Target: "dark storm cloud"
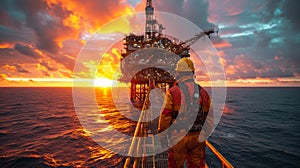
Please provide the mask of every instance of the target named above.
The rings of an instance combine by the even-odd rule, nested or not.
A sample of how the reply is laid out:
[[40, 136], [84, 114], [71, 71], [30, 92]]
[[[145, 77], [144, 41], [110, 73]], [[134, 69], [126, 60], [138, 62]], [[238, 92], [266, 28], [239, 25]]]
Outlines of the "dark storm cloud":
[[17, 43], [14, 47], [14, 49], [21, 53], [22, 54], [23, 54], [30, 57], [35, 58], [39, 58], [40, 56], [40, 55], [36, 53], [32, 47], [24, 45], [18, 44]]
[[272, 37], [269, 33], [268, 31], [261, 31], [257, 32], [254, 32], [254, 35], [260, 38], [257, 38], [256, 46], [254, 47], [259, 48], [265, 48], [269, 47], [269, 45], [272, 39]]
[[[36, 46], [40, 49], [53, 53], [55, 53], [58, 51], [59, 47], [56, 41], [55, 41], [60, 31], [64, 30], [62, 24], [56, 20], [56, 18], [52, 16], [48, 13], [47, 9], [49, 9], [46, 3], [47, 2], [36, 0], [19, 0], [21, 1], [16, 1], [14, 5], [15, 5], [17, 9], [18, 9], [24, 13], [26, 17], [25, 21], [27, 26], [33, 29], [37, 37], [37, 42]], [[66, 29], [65, 34], [67, 31]]]
[[300, 18], [299, 20], [300, 12], [299, 8], [300, 6], [300, 1], [296, 0], [288, 0], [283, 4], [282, 13], [283, 11], [282, 15], [288, 19], [288, 21], [289, 19], [297, 31], [299, 31], [300, 29]]
[[20, 30], [21, 29], [10, 28], [12, 27], [1, 26], [0, 24], [0, 44], [3, 43], [13, 43], [20, 42], [31, 43], [33, 42], [35, 37], [34, 33], [30, 30], [25, 28]]
[[21, 27], [21, 23], [13, 18], [14, 17], [11, 17], [7, 11], [3, 9], [0, 8], [0, 25], [8, 26], [10, 27], [19, 28]]
[[74, 34], [74, 28], [64, 25], [63, 21], [71, 12], [64, 8], [58, 4], [52, 4], [50, 9], [46, 1], [34, 0], [17, 0], [15, 1], [2, 1], [1, 3], [3, 4], [1, 18], [2, 22], [0, 23], [8, 27], [12, 27], [14, 22], [16, 22], [33, 30], [36, 44], [35, 45], [38, 49], [53, 53], [57, 53], [60, 48], [60, 43], [63, 39], [68, 38], [77, 38], [78, 34]]
[[[58, 48], [53, 39], [55, 39], [56, 35], [56, 26], [52, 23], [48, 22], [46, 17], [43, 17], [43, 12], [46, 13], [47, 9], [45, 2], [41, 1], [33, 0], [26, 1], [26, 0], [7, 1], [3, 0], [5, 1], [1, 1], [1, 6], [0, 11], [1, 24], [0, 29], [4, 30], [0, 32], [0, 42], [4, 43], [5, 42], [10, 42], [14, 43], [21, 42], [26, 42], [32, 44], [35, 40], [37, 42], [36, 46], [40, 49], [44, 49], [50, 52], [55, 52]], [[28, 56], [28, 51], [25, 51], [26, 53], [19, 51]], [[16, 47], [22, 48], [18, 44]], [[26, 23], [26, 28], [24, 23]]]
[[188, 19], [193, 22], [202, 29], [208, 29], [213, 28], [216, 26], [208, 21], [208, 1], [206, 0], [188, 0], [185, 5], [183, 15]]
[[153, 5], [155, 8], [155, 10], [160, 11], [168, 12], [173, 13], [178, 15], [182, 15], [183, 13], [183, 5], [184, 1], [182, 0], [156, 0], [158, 1], [153, 1], [154, 5]]
[[14, 5], [14, 1], [3, 0], [1, 1], [0, 2], [0, 43], [4, 43], [11, 42], [9, 43], [21, 42], [25, 42], [30, 43], [34, 42], [34, 38], [35, 38], [34, 32], [24, 27], [24, 22], [25, 16], [23, 12], [19, 10], [16, 9]]
[[169, 12], [183, 17], [194, 23], [202, 29], [206, 29], [213, 28], [216, 26], [208, 21], [208, 1], [206, 0], [186, 0], [188, 1], [180, 0], [160, 0], [158, 1], [154, 1], [154, 5], [157, 11]]
[[3, 0], [1, 1], [0, 2], [0, 25], [2, 25], [14, 28], [19, 28], [21, 27], [21, 23], [20, 20], [22, 20], [23, 15], [14, 8], [12, 4], [15, 2], [7, 0]]
[[[239, 11], [237, 15], [232, 16], [226, 15], [216, 15], [214, 18], [221, 26], [220, 34], [233, 45], [231, 48], [222, 49], [224, 53], [227, 64], [225, 68], [235, 71], [235, 74], [228, 74], [228, 77], [234, 79], [238, 78], [261, 77], [271, 78], [282, 77], [292, 77], [300, 73], [300, 59], [299, 55], [300, 51], [299, 47], [300, 43], [299, 20], [299, 10], [297, 9], [299, 2], [297, 1], [276, 1], [271, 0], [263, 2], [257, 1], [244, 1], [244, 4], [240, 4], [240, 9], [235, 7], [230, 12]], [[247, 64], [236, 60], [241, 55], [246, 55], [247, 57]], [[218, 10], [224, 10], [221, 6]], [[215, 9], [214, 12], [219, 13]]]
[[[63, 64], [67, 68], [73, 70], [75, 60], [65, 56], [64, 57], [64, 53], [56, 54], [61, 50], [59, 44], [63, 39], [68, 37], [72, 38], [73, 31], [71, 27], [65, 26], [63, 23], [63, 19], [73, 12], [71, 12], [64, 8], [62, 6], [60, 3], [56, 4], [51, 4], [51, 9], [45, 1], [33, 0], [18, 0], [14, 1], [0, 1], [1, 4], [0, 11], [1, 9], [0, 44], [9, 42], [14, 44], [15, 42], [14, 49], [24, 55], [34, 58], [40, 58], [40, 55], [35, 51], [35, 47], [43, 52], [44, 55], [59, 63]], [[48, 62], [44, 61], [39, 63], [50, 71], [56, 71], [57, 69], [49, 64]], [[18, 21], [18, 23], [23, 25], [22, 28], [14, 28], [13, 23]], [[75, 33], [73, 38], [77, 38]], [[75, 57], [77, 55], [71, 55]]]

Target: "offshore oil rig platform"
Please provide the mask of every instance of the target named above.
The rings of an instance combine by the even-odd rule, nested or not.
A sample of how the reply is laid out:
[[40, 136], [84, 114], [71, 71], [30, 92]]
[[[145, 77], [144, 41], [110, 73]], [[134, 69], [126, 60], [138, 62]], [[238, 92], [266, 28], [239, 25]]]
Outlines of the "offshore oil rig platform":
[[174, 73], [175, 66], [178, 60], [183, 57], [190, 57], [190, 46], [206, 34], [207, 36], [218, 31], [212, 30], [204, 31], [185, 41], [181, 42], [176, 42], [176, 40], [168, 38], [162, 33], [165, 27], [156, 20], [154, 14], [154, 8], [152, 5], [152, 0], [147, 0], [146, 9], [145, 7], [146, 20], [145, 31], [144, 35], [136, 35], [132, 33], [126, 36], [123, 40], [124, 49], [121, 52], [121, 69], [123, 76], [122, 80], [131, 83], [131, 101], [136, 106], [142, 105], [145, 100], [148, 89], [155, 86], [161, 89], [165, 90], [172, 86], [175, 81], [173, 71]]
[[[149, 91], [154, 88], [159, 88], [164, 91], [173, 86], [175, 79], [174, 69], [179, 59], [185, 57], [190, 57], [190, 46], [202, 37], [207, 36], [209, 37], [211, 33], [218, 33], [218, 31], [213, 29], [201, 32], [193, 37], [185, 41], [179, 41], [166, 36], [163, 32], [165, 27], [156, 20], [154, 14], [154, 8], [152, 4], [152, 0], [147, 0], [145, 11], [146, 18], [145, 31], [144, 35], [137, 35], [132, 33], [124, 37], [123, 42], [124, 49], [121, 52], [121, 69], [123, 76], [120, 80], [130, 84], [130, 100], [135, 107], [141, 109], [141, 113], [134, 134], [130, 149], [128, 152], [128, 156], [133, 156], [127, 158], [124, 167], [151, 167], [162, 168], [167, 167], [167, 156], [166, 152], [156, 155], [155, 156], [153, 151], [160, 146], [160, 142], [158, 142], [153, 138], [151, 142], [141, 142], [142, 140], [138, 137], [152, 137], [157, 133], [153, 128], [153, 122], [144, 122], [148, 115], [151, 115], [151, 109], [148, 108], [149, 104]], [[206, 142], [207, 146], [214, 155], [220, 160], [222, 167], [233, 167], [207, 140]], [[154, 155], [141, 158], [134, 158], [134, 152], [140, 152], [149, 153], [149, 145]]]

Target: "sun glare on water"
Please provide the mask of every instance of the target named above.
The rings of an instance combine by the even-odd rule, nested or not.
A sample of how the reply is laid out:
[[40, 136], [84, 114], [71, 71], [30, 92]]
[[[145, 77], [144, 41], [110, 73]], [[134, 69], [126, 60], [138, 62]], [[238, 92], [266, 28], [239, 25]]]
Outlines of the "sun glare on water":
[[112, 87], [113, 83], [113, 81], [109, 79], [105, 78], [97, 78], [99, 79], [94, 79], [94, 86], [97, 87], [107, 88], [108, 87]]

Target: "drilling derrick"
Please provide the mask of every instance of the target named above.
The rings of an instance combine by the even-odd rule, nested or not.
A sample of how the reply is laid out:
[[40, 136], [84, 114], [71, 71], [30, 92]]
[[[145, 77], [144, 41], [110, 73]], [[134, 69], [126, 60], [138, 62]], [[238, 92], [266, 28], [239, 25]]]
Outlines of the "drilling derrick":
[[145, 9], [146, 19], [145, 34], [146, 40], [152, 40], [156, 37], [161, 37], [162, 31], [164, 29], [163, 25], [158, 23], [159, 22], [155, 19], [154, 12], [154, 7], [152, 5], [152, 0], [147, 0], [147, 4]]
[[124, 50], [121, 51], [121, 69], [123, 76], [120, 80], [129, 83], [130, 81], [130, 98], [134, 106], [139, 107], [143, 104], [149, 90], [155, 87], [166, 91], [169, 88], [175, 83], [174, 72], [175, 67], [178, 60], [183, 57], [190, 57], [190, 46], [200, 38], [215, 32], [214, 30], [205, 31], [198, 34], [194, 37], [184, 42], [175, 42], [176, 40], [168, 38], [163, 35], [164, 26], [155, 19], [154, 12], [154, 8], [152, 5], [152, 0], [147, 0], [145, 11], [146, 18], [145, 31], [144, 35], [138, 35], [131, 33], [123, 38], [123, 42]]

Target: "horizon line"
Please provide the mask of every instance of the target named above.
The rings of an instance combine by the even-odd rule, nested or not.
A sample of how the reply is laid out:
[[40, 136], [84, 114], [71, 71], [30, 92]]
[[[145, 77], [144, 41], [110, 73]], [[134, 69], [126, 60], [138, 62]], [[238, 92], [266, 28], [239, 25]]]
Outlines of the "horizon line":
[[[118, 87], [112, 86], [114, 87], [107, 87], [89, 86], [0, 86], [0, 88], [96, 88], [103, 89], [118, 88]], [[294, 88], [300, 87], [300, 84], [299, 86], [295, 85], [280, 85], [278, 86], [213, 86], [215, 88], [248, 88], [281, 88], [296, 87]], [[202, 85], [202, 87], [211, 88], [213, 87], [211, 86]], [[123, 86], [119, 86], [120, 89], [121, 88], [128, 88], [130, 87]]]

